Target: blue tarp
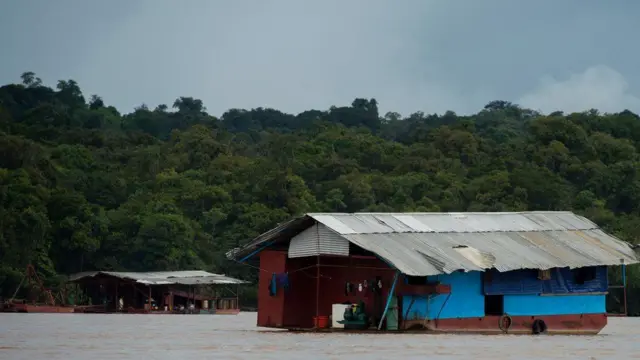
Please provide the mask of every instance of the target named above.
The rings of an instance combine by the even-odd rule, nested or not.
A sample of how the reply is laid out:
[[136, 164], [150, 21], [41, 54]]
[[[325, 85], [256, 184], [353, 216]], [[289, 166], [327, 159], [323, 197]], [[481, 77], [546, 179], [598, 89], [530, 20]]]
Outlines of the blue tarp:
[[[486, 274], [483, 282], [485, 295], [541, 294], [548, 294], [591, 293], [606, 292], [608, 289], [607, 268], [603, 266], [593, 268], [575, 269], [564, 268], [551, 270], [551, 280], [538, 280], [538, 270], [520, 270], [502, 273], [495, 271], [491, 271]], [[586, 280], [581, 283], [580, 279], [581, 275], [582, 271], [582, 276], [586, 276]], [[593, 278], [589, 277], [588, 271], [592, 271]]]

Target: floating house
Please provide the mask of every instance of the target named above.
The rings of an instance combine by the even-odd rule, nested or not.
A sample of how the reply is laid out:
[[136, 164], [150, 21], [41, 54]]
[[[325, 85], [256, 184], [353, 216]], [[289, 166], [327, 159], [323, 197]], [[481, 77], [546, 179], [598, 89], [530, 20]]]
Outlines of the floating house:
[[163, 314], [238, 314], [240, 310], [237, 286], [247, 282], [219, 274], [215, 274], [202, 271], [137, 272], [92, 271], [80, 273], [70, 276], [69, 282], [77, 285], [90, 300], [91, 304], [80, 305], [75, 307], [75, 312], [109, 312]]
[[296, 330], [335, 331], [361, 330], [502, 333], [530, 333], [598, 334], [607, 324], [605, 300], [608, 289], [607, 271], [609, 266], [624, 266], [640, 262], [633, 246], [606, 233], [588, 219], [569, 212], [498, 213], [314, 213], [295, 218], [261, 235], [244, 246], [227, 252], [227, 258], [240, 262], [259, 261], [258, 326]]

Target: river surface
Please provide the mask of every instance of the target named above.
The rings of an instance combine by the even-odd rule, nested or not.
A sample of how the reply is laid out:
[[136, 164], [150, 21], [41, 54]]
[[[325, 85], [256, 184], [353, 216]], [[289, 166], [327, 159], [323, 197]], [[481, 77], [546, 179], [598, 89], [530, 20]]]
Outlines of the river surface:
[[51, 360], [154, 359], [276, 359], [280, 360], [337, 359], [486, 359], [496, 360], [509, 359], [640, 359], [640, 318], [609, 318], [609, 324], [601, 334], [596, 336], [437, 335], [415, 334], [369, 334], [365, 335], [333, 334], [299, 334], [256, 328], [256, 313], [243, 313], [237, 316], [188, 315], [8, 314], [0, 314], [0, 360], [41, 359]]

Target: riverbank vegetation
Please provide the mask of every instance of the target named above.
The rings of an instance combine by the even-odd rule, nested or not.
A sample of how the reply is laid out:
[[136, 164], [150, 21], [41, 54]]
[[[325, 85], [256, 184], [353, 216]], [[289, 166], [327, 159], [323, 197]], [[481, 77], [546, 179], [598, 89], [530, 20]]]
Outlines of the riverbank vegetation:
[[[451, 111], [440, 115], [418, 112], [404, 117], [396, 113], [380, 114], [375, 99], [356, 99], [349, 105], [289, 114], [273, 109], [231, 109], [217, 117], [208, 113], [202, 101], [185, 95], [171, 104], [149, 107], [143, 104], [130, 113], [122, 113], [96, 95], [86, 96], [74, 80], [60, 80], [54, 88], [46, 87], [34, 73], [24, 73], [21, 82], [0, 87], [0, 295], [9, 297], [21, 281], [26, 264], [32, 263], [50, 287], [60, 282], [65, 274], [94, 269], [133, 271], [203, 269], [255, 280], [257, 270], [228, 262], [223, 253], [294, 215], [312, 211], [480, 211], [569, 210], [583, 214], [620, 238], [636, 243], [640, 235], [640, 117], [629, 111], [606, 115], [594, 110], [570, 114], [543, 114], [503, 101], [493, 101], [475, 114], [463, 117]], [[630, 269], [630, 285], [640, 286], [640, 270]], [[635, 297], [631, 311], [640, 312], [640, 297]], [[620, 296], [613, 294], [614, 304]]]

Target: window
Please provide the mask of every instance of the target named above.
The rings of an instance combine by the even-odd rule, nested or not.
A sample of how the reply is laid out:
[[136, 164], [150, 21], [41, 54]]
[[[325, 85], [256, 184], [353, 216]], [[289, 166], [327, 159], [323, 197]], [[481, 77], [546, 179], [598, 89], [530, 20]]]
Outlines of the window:
[[410, 285], [426, 285], [427, 283], [427, 277], [425, 276], [408, 276], [406, 277], [407, 281], [407, 284]]
[[581, 268], [575, 269], [572, 271], [574, 276], [574, 280], [576, 284], [582, 285], [586, 282], [592, 281], [596, 279], [596, 268], [594, 267], [584, 267], [586, 268]]
[[551, 280], [551, 270], [549, 269], [545, 270], [539, 270], [538, 273], [538, 279], [541, 280]]
[[504, 314], [504, 295], [486, 295], [485, 298], [485, 315], [489, 315], [500, 316]]

